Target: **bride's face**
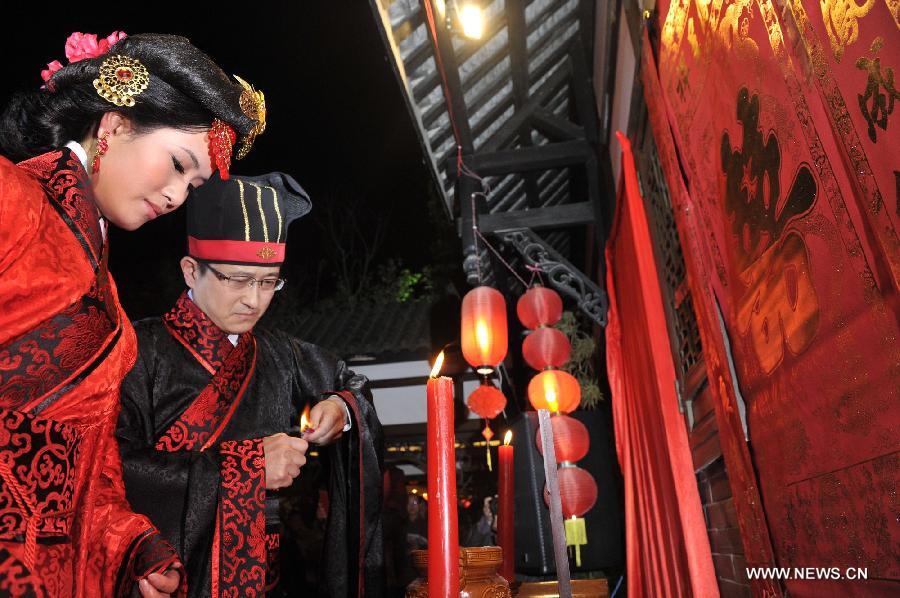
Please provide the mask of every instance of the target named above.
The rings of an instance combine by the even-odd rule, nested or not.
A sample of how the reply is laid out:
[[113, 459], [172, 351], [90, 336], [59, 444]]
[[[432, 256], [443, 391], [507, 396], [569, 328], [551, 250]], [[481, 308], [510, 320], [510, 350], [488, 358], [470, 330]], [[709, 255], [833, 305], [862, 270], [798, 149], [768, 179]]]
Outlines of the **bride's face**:
[[[97, 132], [102, 135], [107, 133], [108, 150], [100, 159], [100, 170], [90, 175], [95, 200], [102, 215], [115, 225], [127, 230], [135, 230], [148, 221], [178, 208], [187, 198], [190, 188], [202, 185], [212, 174], [208, 148], [208, 131], [189, 132], [171, 128], [162, 128], [143, 133], [135, 133], [128, 120], [115, 113], [106, 113]], [[88, 168], [93, 157], [90, 153]]]

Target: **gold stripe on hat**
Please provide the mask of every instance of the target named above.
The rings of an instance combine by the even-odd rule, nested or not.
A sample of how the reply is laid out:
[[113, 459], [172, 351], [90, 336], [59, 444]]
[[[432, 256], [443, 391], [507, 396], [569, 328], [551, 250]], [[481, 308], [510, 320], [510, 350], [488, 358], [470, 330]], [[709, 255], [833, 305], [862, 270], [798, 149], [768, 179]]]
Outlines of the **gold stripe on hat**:
[[238, 183], [239, 187], [240, 202], [242, 209], [245, 226], [245, 241], [250, 241], [250, 227], [248, 214], [244, 198], [244, 187], [243, 183], [241, 179], [236, 179]]
[[262, 189], [254, 183], [248, 183], [256, 188], [256, 198], [259, 211], [262, 223], [264, 238], [264, 242], [269, 242], [269, 238], [266, 220], [262, 203]]
[[271, 190], [273, 194], [273, 203], [275, 211], [277, 216], [278, 222], [278, 232], [277, 236], [276, 243], [280, 243], [280, 236], [282, 231], [283, 225], [282, 217], [280, 211], [278, 204], [278, 198], [276, 189], [272, 187], [267, 186], [266, 188]]

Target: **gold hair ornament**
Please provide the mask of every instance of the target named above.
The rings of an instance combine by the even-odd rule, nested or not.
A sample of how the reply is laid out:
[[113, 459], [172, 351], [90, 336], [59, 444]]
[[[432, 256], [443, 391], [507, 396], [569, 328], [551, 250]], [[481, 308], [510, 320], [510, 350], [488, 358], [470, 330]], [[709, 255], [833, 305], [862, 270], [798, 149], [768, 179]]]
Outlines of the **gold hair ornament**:
[[149, 72], [138, 60], [122, 55], [114, 55], [105, 59], [100, 65], [98, 78], [93, 81], [94, 86], [100, 96], [114, 105], [119, 106], [133, 107], [135, 103], [134, 97], [146, 90], [149, 85]]
[[239, 101], [241, 109], [245, 115], [255, 121], [256, 123], [249, 133], [242, 138], [240, 142], [240, 147], [235, 158], [239, 160], [245, 157], [249, 152], [254, 142], [256, 137], [264, 132], [266, 128], [266, 110], [265, 97], [263, 92], [255, 89], [252, 85], [237, 75], [233, 75], [243, 88]]

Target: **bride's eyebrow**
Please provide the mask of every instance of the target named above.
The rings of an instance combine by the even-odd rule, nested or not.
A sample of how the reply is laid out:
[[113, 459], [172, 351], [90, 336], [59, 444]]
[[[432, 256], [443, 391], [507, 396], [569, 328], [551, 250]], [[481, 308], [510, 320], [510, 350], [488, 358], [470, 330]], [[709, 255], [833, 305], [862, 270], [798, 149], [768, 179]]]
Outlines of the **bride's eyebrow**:
[[178, 146], [188, 154], [192, 161], [195, 169], [199, 169], [199, 162], [194, 152], [188, 148], [182, 146]]

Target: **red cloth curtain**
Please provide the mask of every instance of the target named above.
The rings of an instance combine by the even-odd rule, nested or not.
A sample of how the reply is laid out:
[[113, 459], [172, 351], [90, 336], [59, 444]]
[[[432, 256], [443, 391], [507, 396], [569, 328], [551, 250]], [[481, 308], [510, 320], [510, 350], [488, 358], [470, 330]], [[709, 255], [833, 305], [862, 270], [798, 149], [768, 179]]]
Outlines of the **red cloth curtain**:
[[[795, 597], [900, 595], [900, 528], [897, 524], [897, 491], [900, 480], [900, 211], [900, 113], [889, 102], [898, 95], [895, 80], [900, 58], [900, 4], [894, 1], [766, 0], [712, 4], [704, 0], [660, 0], [653, 32], [656, 57], [648, 46], [642, 57], [641, 75], [654, 135], [672, 199], [701, 337], [718, 430], [748, 566], [837, 567], [844, 579], [789, 579], [780, 584], [751, 582], [755, 595], [787, 593]], [[867, 569], [868, 582], [849, 578], [847, 568]], [[745, 408], [743, 422], [738, 414], [738, 392]]]
[[611, 387], [616, 446], [625, 485], [626, 558], [629, 597], [718, 596], [718, 590], [683, 419], [679, 412], [675, 392], [675, 375], [661, 293], [646, 214], [640, 193], [629, 140], [623, 134], [617, 133], [623, 149], [624, 194], [618, 204], [613, 230], [606, 249], [607, 285], [610, 301], [607, 331], [607, 367]]

